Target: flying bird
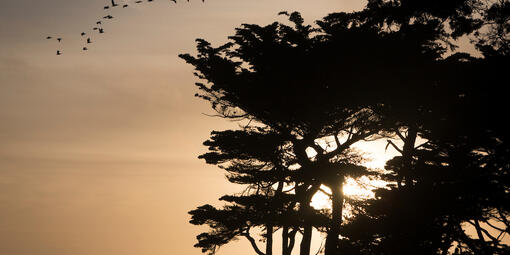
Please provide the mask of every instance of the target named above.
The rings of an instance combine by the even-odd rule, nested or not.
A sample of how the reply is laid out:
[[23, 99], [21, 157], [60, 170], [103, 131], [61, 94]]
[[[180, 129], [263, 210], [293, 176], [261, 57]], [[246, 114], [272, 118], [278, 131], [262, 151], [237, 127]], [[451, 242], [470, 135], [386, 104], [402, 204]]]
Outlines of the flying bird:
[[286, 11], [282, 11], [277, 14], [279, 15], [284, 15], [289, 16], [289, 13]]
[[[96, 24], [100, 26], [96, 27], [93, 27], [93, 30], [98, 30], [99, 33], [104, 33], [104, 31], [101, 27], [102, 22], [97, 20]], [[105, 10], [109, 9], [112, 7], [120, 6], [119, 5], [115, 0], [111, 0], [111, 6], [106, 5], [104, 8]], [[105, 19], [111, 19], [115, 18], [111, 15], [109, 14], [103, 17]], [[129, 6], [125, 1], [122, 5], [123, 8], [127, 8]], [[286, 12], [281, 12], [277, 14], [280, 15], [290, 15]], [[91, 38], [87, 38], [86, 42], [89, 44], [92, 43]], [[62, 55], [62, 51], [61, 50], [57, 50], [56, 55]], [[136, 0], [135, 3], [139, 4], [143, 2], [143, 0]], [[82, 36], [84, 36], [88, 33], [84, 32], [79, 33]], [[60, 38], [56, 38], [58, 42], [62, 42], [62, 38], [58, 37]], [[83, 46], [82, 50], [84, 51], [88, 50], [88, 48]], [[46, 39], [53, 39], [53, 37], [51, 36], [47, 36]], [[173, 2], [177, 4], [177, 0], [170, 0]], [[147, 0], [147, 2], [152, 2], [155, 0]], [[191, 1], [187, 0], [187, 3]], [[203, 3], [206, 0], [202, 0]]]

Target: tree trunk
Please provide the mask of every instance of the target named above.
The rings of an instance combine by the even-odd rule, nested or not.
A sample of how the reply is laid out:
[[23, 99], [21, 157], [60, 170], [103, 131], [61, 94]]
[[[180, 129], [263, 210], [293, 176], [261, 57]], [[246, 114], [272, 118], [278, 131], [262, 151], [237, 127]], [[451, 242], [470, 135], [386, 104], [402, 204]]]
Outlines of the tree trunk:
[[303, 216], [303, 237], [301, 241], [300, 250], [300, 255], [309, 255], [311, 248], [311, 244], [313, 225], [311, 218], [313, 210], [310, 204], [312, 198], [314, 194], [319, 190], [320, 184], [316, 184], [311, 186], [309, 190], [303, 191], [305, 193], [300, 205], [301, 207], [300, 211]]
[[410, 125], [408, 129], [407, 136], [405, 140], [404, 139], [404, 143], [402, 151], [402, 169], [401, 169], [405, 182], [406, 185], [412, 185], [412, 181], [410, 177], [410, 175], [412, 160], [414, 152], [414, 149], [417, 137], [417, 129], [416, 125]]
[[273, 241], [273, 225], [271, 224], [267, 224], [266, 227], [266, 250], [265, 254], [268, 255], [272, 255]]
[[286, 250], [287, 254], [285, 255], [291, 255], [295, 244], [295, 237], [298, 230], [299, 229], [295, 228], [288, 234], [289, 241], [287, 251]]
[[289, 247], [289, 230], [286, 226], [282, 228], [282, 255], [291, 255], [288, 253]]
[[312, 224], [308, 223], [304, 223], [306, 224], [304, 227], [303, 232], [303, 236], [300, 247], [300, 255], [310, 255], [311, 246], [312, 230]]
[[329, 255], [338, 254], [338, 244], [340, 232], [340, 227], [342, 223], [342, 217], [344, 198], [342, 189], [343, 187], [344, 177], [339, 177], [335, 181], [331, 188], [332, 192], [332, 219], [330, 227], [327, 234], [325, 249], [325, 255]]

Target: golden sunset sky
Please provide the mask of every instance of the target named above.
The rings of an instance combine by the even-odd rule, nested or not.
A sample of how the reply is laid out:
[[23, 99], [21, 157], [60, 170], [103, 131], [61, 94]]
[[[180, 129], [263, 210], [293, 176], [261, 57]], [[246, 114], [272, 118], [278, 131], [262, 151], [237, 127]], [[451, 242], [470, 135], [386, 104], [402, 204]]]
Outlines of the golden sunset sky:
[[[239, 187], [228, 184], [221, 170], [196, 158], [207, 149], [202, 144], [211, 131], [235, 127], [234, 123], [201, 114], [211, 112], [208, 105], [193, 96], [195, 91], [192, 67], [176, 56], [180, 53], [195, 53], [195, 38], [204, 38], [216, 44], [225, 43], [236, 27], [243, 23], [265, 24], [286, 19], [276, 14], [280, 11], [300, 11], [308, 24], [332, 12], [361, 9], [364, 1], [346, 0], [205, 0], [178, 1], [175, 5], [169, 0], [156, 0], [136, 5], [130, 0], [129, 8], [116, 8], [109, 12], [103, 10], [106, 0], [0, 0], [0, 255], [142, 255], [201, 254], [200, 250], [193, 247], [195, 236], [205, 229], [189, 224], [187, 212], [204, 203], [218, 204], [217, 200], [221, 195], [238, 191]], [[251, 254], [251, 249], [244, 239], [222, 248], [220, 254]], [[112, 21], [102, 21], [106, 34], [99, 35], [91, 30], [97, 20], [109, 13], [115, 17]], [[80, 32], [92, 34], [88, 52], [80, 50], [85, 44]], [[46, 36], [63, 37], [61, 44], [53, 40], [45, 40]], [[56, 56], [56, 49], [61, 49], [64, 55]]]

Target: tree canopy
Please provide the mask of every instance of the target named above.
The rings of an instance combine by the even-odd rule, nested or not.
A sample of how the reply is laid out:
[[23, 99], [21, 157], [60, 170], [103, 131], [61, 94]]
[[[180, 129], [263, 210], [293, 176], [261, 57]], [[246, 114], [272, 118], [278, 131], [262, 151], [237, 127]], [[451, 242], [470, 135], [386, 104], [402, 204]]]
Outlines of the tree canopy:
[[[283, 254], [291, 254], [297, 232], [302, 236], [299, 253], [309, 255], [312, 229], [326, 233], [325, 254], [504, 254], [510, 250], [503, 240], [509, 230], [509, 170], [508, 126], [504, 120], [506, 96], [504, 85], [508, 84], [504, 70], [509, 66], [508, 41], [510, 3], [506, 1], [487, 2], [471, 0], [418, 2], [372, 0], [361, 12], [333, 13], [316, 22], [316, 26], [306, 25], [299, 13], [280, 13], [288, 16], [291, 25], [277, 22], [264, 26], [243, 23], [226, 44], [214, 47], [204, 39], [197, 39], [197, 55], [181, 54], [181, 58], [195, 67], [199, 91], [196, 96], [210, 102], [219, 117], [244, 123], [239, 130], [214, 131], [204, 144], [210, 150], [199, 157], [225, 170], [228, 181], [246, 186], [241, 194], [223, 196], [224, 207], [202, 206], [190, 212], [193, 224], [210, 226], [211, 231], [199, 235], [197, 244], [204, 252], [215, 253], [218, 247], [239, 237], [245, 237], [258, 255], [273, 253], [273, 235], [281, 229]], [[387, 139], [389, 147], [401, 154], [386, 163], [385, 170], [374, 171], [363, 166], [363, 157], [351, 148], [357, 142]], [[354, 201], [343, 194], [342, 187], [347, 178], [357, 178], [371, 176], [387, 181], [387, 187], [375, 190], [375, 198], [365, 201]], [[455, 51], [454, 40], [462, 36], [471, 36], [473, 45], [482, 53], [480, 57]], [[332, 209], [317, 210], [309, 205], [316, 192], [324, 192], [331, 197]], [[253, 236], [253, 232], [261, 234], [266, 243], [265, 249], [261, 249]], [[355, 209], [351, 218], [342, 217], [348, 204]], [[331, 193], [324, 191], [323, 186], [330, 187]]]

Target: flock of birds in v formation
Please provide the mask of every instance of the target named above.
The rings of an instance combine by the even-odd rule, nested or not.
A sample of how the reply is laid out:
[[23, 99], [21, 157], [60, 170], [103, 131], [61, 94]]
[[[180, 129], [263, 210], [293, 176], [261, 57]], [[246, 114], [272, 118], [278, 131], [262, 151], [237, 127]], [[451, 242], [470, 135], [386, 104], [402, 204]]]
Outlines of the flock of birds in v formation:
[[[102, 9], [106, 10], [109, 10], [113, 8], [121, 6], [122, 8], [126, 8], [130, 5], [126, 2], [125, 2], [119, 5], [115, 0], [111, 0], [111, 5], [107, 5]], [[103, 34], [104, 32], [104, 28], [102, 27], [103, 21], [101, 20], [97, 20], [95, 26], [91, 29], [98, 32], [96, 33]], [[86, 39], [85, 41], [87, 45], [92, 43], [91, 37], [87, 36], [87, 32], [81, 32], [81, 36]], [[111, 14], [108, 14], [102, 18], [105, 20], [110, 20], [114, 18]], [[56, 55], [62, 55], [63, 51], [59, 48], [56, 52]], [[57, 42], [60, 44], [63, 40], [62, 37], [56, 37]], [[133, 3], [138, 4], [142, 3], [145, 1], [139, 0], [137, 0]], [[52, 36], [47, 36], [45, 39], [50, 40], [55, 38]], [[83, 51], [87, 51], [88, 49], [85, 45], [82, 49]], [[171, 2], [177, 3], [177, 0], [168, 0]], [[155, 0], [146, 0], [146, 2], [152, 2]], [[203, 3], [206, 0], [202, 0]], [[186, 1], [189, 2], [189, 0]]]

